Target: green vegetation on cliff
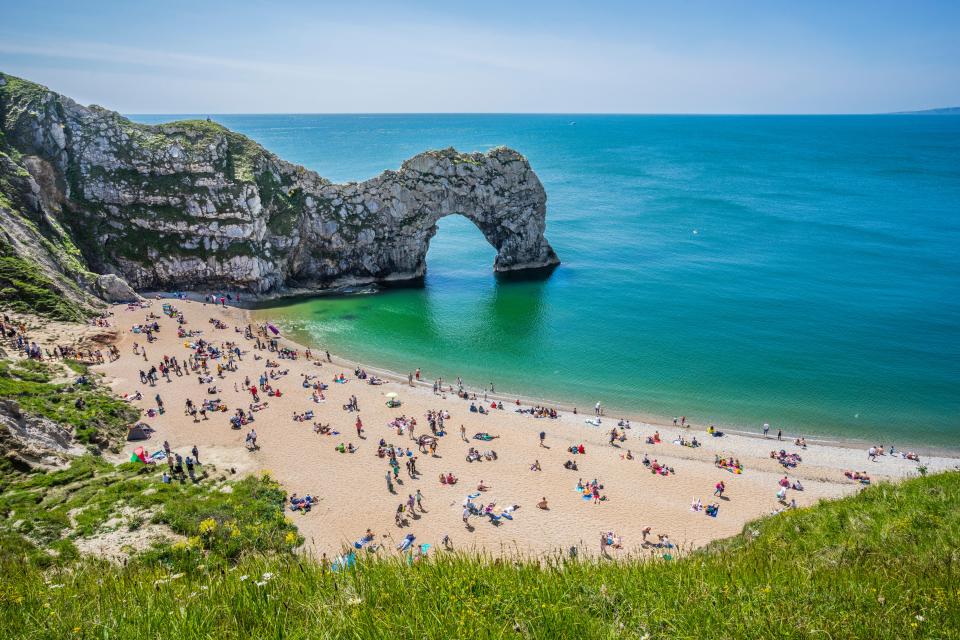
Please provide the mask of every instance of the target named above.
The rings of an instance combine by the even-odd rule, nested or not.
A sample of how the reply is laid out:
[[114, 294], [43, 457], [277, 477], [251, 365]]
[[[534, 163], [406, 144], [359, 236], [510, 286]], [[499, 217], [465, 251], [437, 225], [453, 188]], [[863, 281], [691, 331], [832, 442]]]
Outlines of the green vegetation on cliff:
[[[427, 561], [361, 558], [355, 567], [339, 571], [287, 552], [298, 541], [278, 511], [281, 493], [269, 480], [251, 479], [232, 484], [233, 493], [157, 484], [157, 471], [125, 464], [115, 469], [84, 459], [69, 470], [32, 478], [0, 492], [0, 511], [8, 513], [6, 523], [48, 510], [41, 535], [17, 533], [0, 558], [0, 635], [11, 638], [129, 637], [224, 638], [320, 638], [324, 637], [457, 638], [951, 638], [960, 635], [960, 472], [870, 487], [857, 496], [765, 518], [748, 525], [742, 534], [679, 559], [617, 562], [555, 560], [547, 563], [499, 561], [434, 550]], [[95, 527], [113, 499], [153, 512], [152, 521], [166, 523], [189, 540], [151, 551], [122, 567], [65, 553], [55, 558], [38, 550], [37, 541], [56, 539], [64, 549], [65, 509], [87, 503], [92, 512], [82, 526]], [[241, 531], [236, 553], [210, 537], [234, 527]], [[270, 535], [247, 536], [258, 528], [269, 528]]]
[[84, 444], [104, 444], [124, 441], [127, 433], [127, 426], [137, 419], [139, 413], [127, 403], [118, 398], [89, 378], [86, 383], [55, 383], [51, 366], [40, 362], [0, 360], [0, 398], [15, 400], [23, 412], [40, 416], [73, 428], [74, 438]]

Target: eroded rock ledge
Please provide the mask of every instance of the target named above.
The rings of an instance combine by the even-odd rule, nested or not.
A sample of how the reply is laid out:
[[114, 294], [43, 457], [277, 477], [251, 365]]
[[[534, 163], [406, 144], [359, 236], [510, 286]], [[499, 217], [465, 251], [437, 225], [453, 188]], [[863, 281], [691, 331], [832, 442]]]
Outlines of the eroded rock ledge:
[[121, 275], [136, 289], [237, 289], [260, 295], [275, 295], [289, 289], [314, 289], [419, 277], [425, 273], [425, 257], [439, 218], [460, 213], [474, 222], [497, 252], [495, 271], [546, 268], [560, 263], [545, 237], [546, 193], [525, 157], [508, 148], [497, 148], [485, 153], [460, 153], [452, 149], [424, 152], [404, 162], [400, 168], [361, 183], [335, 184], [306, 169], [281, 160], [247, 138], [210, 121], [186, 121], [154, 126], [140, 125], [102, 107], [86, 107], [38, 85], [0, 73], [0, 120], [9, 156], [29, 172], [38, 203], [67, 229], [91, 271]]

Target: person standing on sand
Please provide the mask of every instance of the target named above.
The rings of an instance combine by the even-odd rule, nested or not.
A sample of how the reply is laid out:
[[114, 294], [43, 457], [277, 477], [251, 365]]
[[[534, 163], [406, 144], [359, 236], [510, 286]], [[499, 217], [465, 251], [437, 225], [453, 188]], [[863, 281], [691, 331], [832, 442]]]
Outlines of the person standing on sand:
[[782, 441], [782, 429], [778, 429], [778, 432], [777, 437], [778, 441]]
[[195, 444], [192, 448], [191, 452], [193, 456], [193, 457], [197, 464], [200, 464], [198, 447]]
[[595, 416], [599, 417], [601, 414], [601, 403], [598, 401], [595, 406]]
[[363, 425], [360, 417], [358, 414], [355, 424], [357, 434], [358, 438], [363, 438], [362, 434], [363, 432]]
[[421, 370], [418, 366], [415, 371], [415, 378], [418, 382], [420, 380], [421, 374]]
[[715, 489], [714, 496], [722, 497], [725, 489], [725, 484], [722, 480], [715, 485]]
[[412, 372], [408, 372], [408, 383], [410, 387], [413, 387], [414, 385], [413, 373]]
[[461, 437], [464, 442], [469, 442], [469, 441], [466, 436], [466, 430], [464, 425], [461, 425], [460, 429], [460, 433]]
[[415, 499], [417, 508], [419, 508], [421, 512], [425, 512], [422, 506], [422, 498], [423, 498], [421, 490], [418, 488], [415, 495]]
[[541, 431], [539, 435], [539, 446], [541, 447], [545, 447], [545, 435], [546, 437], [545, 431]]

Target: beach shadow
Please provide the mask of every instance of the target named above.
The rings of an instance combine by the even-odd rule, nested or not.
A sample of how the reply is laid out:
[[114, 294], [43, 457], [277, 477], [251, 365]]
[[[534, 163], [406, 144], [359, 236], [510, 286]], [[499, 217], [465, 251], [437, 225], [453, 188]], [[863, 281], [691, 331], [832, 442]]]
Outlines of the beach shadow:
[[719, 499], [722, 500], [726, 501], [730, 501], [730, 498], [726, 496], [720, 496]]

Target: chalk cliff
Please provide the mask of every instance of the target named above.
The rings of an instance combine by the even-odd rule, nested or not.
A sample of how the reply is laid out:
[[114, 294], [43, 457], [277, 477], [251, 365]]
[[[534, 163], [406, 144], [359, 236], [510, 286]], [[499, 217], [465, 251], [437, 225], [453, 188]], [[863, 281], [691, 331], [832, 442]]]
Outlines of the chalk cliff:
[[97, 282], [96, 274], [116, 274], [136, 289], [236, 289], [263, 296], [297, 290], [415, 278], [424, 275], [426, 254], [440, 217], [460, 213], [474, 222], [497, 252], [494, 269], [499, 272], [555, 266], [559, 260], [545, 237], [546, 192], [525, 158], [511, 149], [497, 148], [485, 153], [460, 153], [452, 149], [424, 152], [404, 162], [399, 169], [360, 183], [335, 184], [306, 169], [281, 160], [251, 140], [210, 121], [184, 121], [154, 126], [137, 124], [116, 113], [96, 106], [86, 107], [33, 83], [0, 73], [0, 215], [6, 232], [9, 222], [23, 233], [0, 237], [0, 256], [23, 254], [31, 232], [36, 232], [31, 251], [47, 264], [44, 273], [61, 272], [82, 291], [102, 296], [105, 290], [128, 293], [116, 280]]

